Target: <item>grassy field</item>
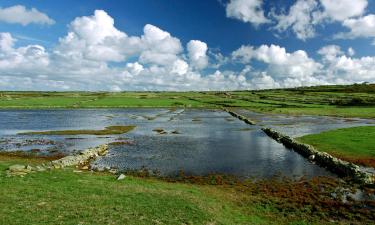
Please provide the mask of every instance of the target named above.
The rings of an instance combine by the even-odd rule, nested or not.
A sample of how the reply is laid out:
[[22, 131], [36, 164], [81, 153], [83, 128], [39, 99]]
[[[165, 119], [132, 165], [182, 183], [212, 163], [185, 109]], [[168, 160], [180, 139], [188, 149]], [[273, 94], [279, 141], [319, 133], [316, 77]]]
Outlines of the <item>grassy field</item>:
[[[130, 176], [118, 182], [113, 175], [104, 173], [78, 172], [73, 168], [33, 173], [23, 177], [6, 177], [5, 170], [10, 166], [18, 163], [36, 165], [48, 159], [20, 157], [16, 154], [0, 154], [0, 224], [216, 224], [289, 224], [293, 225], [314, 224], [371, 224], [375, 219], [374, 210], [374, 201], [358, 202], [350, 200], [345, 203], [341, 201], [341, 193], [337, 193], [334, 198], [332, 192], [344, 186], [352, 190], [353, 186], [336, 179], [326, 178], [315, 178], [311, 180], [292, 181], [284, 178], [244, 182], [220, 176], [182, 178], [175, 181], [141, 176]], [[219, 92], [123, 92], [119, 93], [63, 92], [0, 92], [0, 109], [93, 108], [150, 107], [235, 108], [244, 108], [259, 112], [271, 113], [326, 115], [349, 117], [375, 118], [375, 85], [328, 86], [275, 90]], [[303, 137], [299, 140], [313, 145], [319, 149], [350, 161], [367, 165], [374, 165], [375, 127], [360, 127], [326, 132]], [[104, 130], [50, 131], [46, 134], [86, 133], [97, 134], [112, 132], [120, 133], [128, 131], [132, 127], [110, 127]]]
[[259, 112], [270, 113], [295, 114], [326, 115], [348, 117], [375, 118], [375, 84], [356, 84], [358, 85], [338, 86], [324, 86], [284, 89], [252, 91], [207, 92], [122, 92], [118, 93], [96, 92], [0, 92], [0, 109], [55, 108], [111, 108], [134, 107], [192, 107], [196, 108], [201, 107], [210, 108], [233, 107], [245, 108]]
[[331, 154], [335, 156], [351, 162], [367, 166], [375, 167], [375, 126], [366, 126], [362, 127], [357, 127], [333, 130], [324, 132], [317, 134], [308, 135], [298, 138], [298, 140], [311, 145], [320, 150]]
[[[336, 188], [336, 184], [332, 181], [318, 180], [307, 182], [289, 183], [285, 180], [278, 182], [262, 182], [243, 185], [212, 185], [202, 182], [198, 184], [169, 182], [150, 178], [139, 178], [130, 176], [118, 182], [113, 175], [87, 172], [75, 173], [73, 169], [55, 170], [30, 174], [25, 177], [5, 177], [5, 168], [16, 163], [27, 163], [32, 165], [43, 162], [41, 159], [29, 159], [2, 155], [0, 159], [0, 224], [268, 224], [328, 224], [340, 221], [343, 224], [368, 224], [375, 219], [373, 213], [362, 204], [350, 203], [343, 204], [339, 201], [332, 200], [329, 192], [324, 193], [316, 192], [323, 187], [328, 191]], [[222, 182], [216, 178], [215, 182]]]

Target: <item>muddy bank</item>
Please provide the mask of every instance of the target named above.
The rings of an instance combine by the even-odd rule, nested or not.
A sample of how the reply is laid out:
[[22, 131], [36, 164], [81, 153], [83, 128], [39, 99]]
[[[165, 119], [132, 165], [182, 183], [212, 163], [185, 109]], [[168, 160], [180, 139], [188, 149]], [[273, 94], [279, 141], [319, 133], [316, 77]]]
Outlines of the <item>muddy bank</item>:
[[281, 133], [270, 128], [261, 128], [267, 135], [286, 146], [286, 147], [291, 148], [295, 151], [308, 158], [309, 160], [317, 162], [320, 165], [325, 167], [329, 170], [341, 176], [345, 176], [351, 178], [356, 182], [363, 184], [370, 185], [375, 185], [375, 175], [362, 170], [360, 167], [352, 163], [336, 158], [325, 152], [318, 151], [311, 146], [306, 144], [301, 143], [290, 137]]

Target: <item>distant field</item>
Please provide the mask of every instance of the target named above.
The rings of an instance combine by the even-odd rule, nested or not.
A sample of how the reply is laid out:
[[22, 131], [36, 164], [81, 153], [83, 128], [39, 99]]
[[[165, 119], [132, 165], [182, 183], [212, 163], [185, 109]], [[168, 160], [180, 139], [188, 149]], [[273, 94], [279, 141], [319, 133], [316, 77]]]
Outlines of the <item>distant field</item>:
[[375, 167], [375, 126], [365, 126], [363, 127], [357, 127], [333, 130], [324, 132], [317, 134], [308, 135], [298, 138], [302, 142], [309, 144], [315, 147], [319, 150], [329, 153], [335, 156], [354, 163], [372, 167]]
[[196, 108], [201, 107], [210, 108], [233, 107], [238, 107], [266, 113], [296, 114], [325, 115], [348, 117], [375, 118], [375, 84], [357, 84], [359, 85], [339, 86], [325, 86], [309, 87], [289, 89], [282, 89], [251, 91], [211, 92], [122, 92], [118, 93], [100, 92], [0, 92], [0, 108], [6, 109], [9, 108], [24, 109], [29, 108], [110, 108], [133, 107], [191, 107]]

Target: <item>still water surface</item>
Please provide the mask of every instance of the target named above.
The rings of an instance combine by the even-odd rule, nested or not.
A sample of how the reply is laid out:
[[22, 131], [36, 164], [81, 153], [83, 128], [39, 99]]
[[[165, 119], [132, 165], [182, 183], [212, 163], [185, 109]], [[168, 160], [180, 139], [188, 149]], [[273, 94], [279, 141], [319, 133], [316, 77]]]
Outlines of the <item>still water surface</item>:
[[[28, 151], [32, 150], [41, 154], [54, 154], [58, 152], [68, 154], [104, 143], [127, 140], [130, 144], [126, 145], [112, 146], [108, 155], [93, 162], [93, 167], [113, 167], [123, 170], [138, 170], [144, 168], [158, 171], [163, 175], [176, 175], [181, 169], [185, 174], [204, 175], [212, 173], [229, 174], [241, 177], [248, 177], [267, 178], [275, 175], [296, 178], [303, 176], [311, 177], [322, 175], [331, 175], [327, 170], [311, 163], [298, 154], [288, 149], [266, 136], [260, 129], [262, 125], [271, 125], [285, 130], [293, 134], [293, 126], [307, 133], [314, 124], [314, 121], [304, 126], [299, 123], [287, 123], [290, 119], [279, 118], [273, 124], [274, 118], [270, 118], [263, 115], [263, 123], [253, 126], [248, 125], [224, 112], [216, 110], [179, 109], [175, 110], [163, 109], [97, 109], [93, 110], [0, 110], [0, 151]], [[101, 129], [111, 125], [136, 125], [136, 129], [126, 134], [101, 136], [85, 135], [74, 136], [22, 135], [16, 134], [20, 132], [33, 131], [79, 129]], [[342, 121], [332, 117], [332, 129], [338, 125], [345, 126], [367, 124], [369, 121]], [[153, 129], [163, 129], [165, 134], [157, 133]], [[251, 112], [242, 111], [242, 113], [254, 116]], [[325, 128], [331, 128], [326, 121]], [[256, 119], [260, 120], [261, 114]]]

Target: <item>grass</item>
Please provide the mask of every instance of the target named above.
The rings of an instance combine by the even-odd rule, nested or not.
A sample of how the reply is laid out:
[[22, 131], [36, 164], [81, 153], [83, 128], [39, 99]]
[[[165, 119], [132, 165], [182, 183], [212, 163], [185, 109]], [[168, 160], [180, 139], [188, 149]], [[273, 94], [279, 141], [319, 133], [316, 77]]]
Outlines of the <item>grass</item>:
[[[5, 177], [5, 169], [10, 165], [17, 164], [37, 164], [45, 161], [2, 155], [0, 159], [0, 224], [148, 224], [313, 224], [329, 224], [329, 220], [337, 221], [338, 212], [345, 215], [339, 220], [343, 224], [360, 224], [369, 223], [374, 219], [369, 210], [364, 208], [360, 211], [350, 212], [351, 208], [357, 208], [338, 204], [333, 209], [331, 204], [325, 200], [321, 202], [308, 202], [321, 198], [315, 192], [315, 188], [304, 182], [293, 184], [284, 181], [277, 183], [261, 183], [251, 186], [214, 185], [183, 183], [173, 183], [151, 178], [142, 178], [130, 176], [118, 182], [113, 175], [87, 172], [76, 173], [70, 168], [29, 174], [24, 177]], [[292, 186], [297, 190], [299, 194], [290, 191]], [[319, 207], [324, 207], [332, 211], [326, 212]], [[310, 196], [311, 198], [302, 199], [301, 196]]]
[[298, 138], [298, 140], [311, 145], [318, 149], [318, 150], [326, 152], [338, 157], [354, 163], [360, 164], [362, 165], [375, 167], [375, 126], [363, 126], [361, 127], [356, 127], [340, 129], [333, 130], [324, 132], [317, 134], [308, 135]]
[[65, 130], [47, 131], [27, 132], [20, 133], [18, 134], [25, 135], [108, 135], [123, 134], [128, 132], [134, 129], [136, 127], [134, 126], [107, 126], [109, 127], [105, 127], [105, 129], [101, 130]]
[[[375, 219], [373, 211], [375, 207], [374, 201], [357, 203], [350, 201], [346, 203], [332, 197], [332, 190], [338, 190], [339, 180], [324, 178], [315, 178], [311, 181], [290, 181], [286, 179], [240, 183], [231, 180], [227, 181], [220, 176], [214, 176], [206, 178], [188, 178], [175, 182], [146, 177], [129, 176], [118, 182], [112, 174], [84, 172], [77, 173], [71, 168], [29, 174], [23, 178], [5, 176], [5, 169], [14, 164], [29, 164], [33, 165], [46, 162], [47, 158], [26, 157], [16, 154], [0, 154], [0, 224], [233, 224], [371, 224]], [[115, 93], [97, 92], [0, 92], [0, 109], [88, 108], [157, 107], [169, 107], [220, 108], [225, 107], [244, 108], [259, 112], [268, 113], [324, 115], [350, 117], [375, 118], [375, 85], [362, 85], [309, 87], [289, 89], [251, 91], [211, 92], [127, 92]], [[359, 127], [325, 132], [320, 134], [301, 137], [300, 140], [313, 145], [318, 149], [356, 163], [374, 165], [375, 127]], [[79, 135], [83, 134], [96, 135], [123, 134], [132, 130], [135, 126], [111, 126], [101, 130], [65, 130], [28, 132], [23, 134], [64, 135]], [[115, 145], [129, 144], [125, 141], [111, 143]], [[192, 121], [201, 121], [198, 117]]]
[[261, 90], [257, 91], [199, 92], [122, 92], [118, 93], [102, 92], [0, 92], [0, 108], [5, 109], [74, 108], [115, 108], [138, 107], [162, 107], [173, 108], [177, 107], [210, 108], [235, 107], [246, 108], [254, 111], [267, 113], [323, 115], [347, 117], [375, 118], [375, 84], [343, 85], [309, 87], [285, 89]]

